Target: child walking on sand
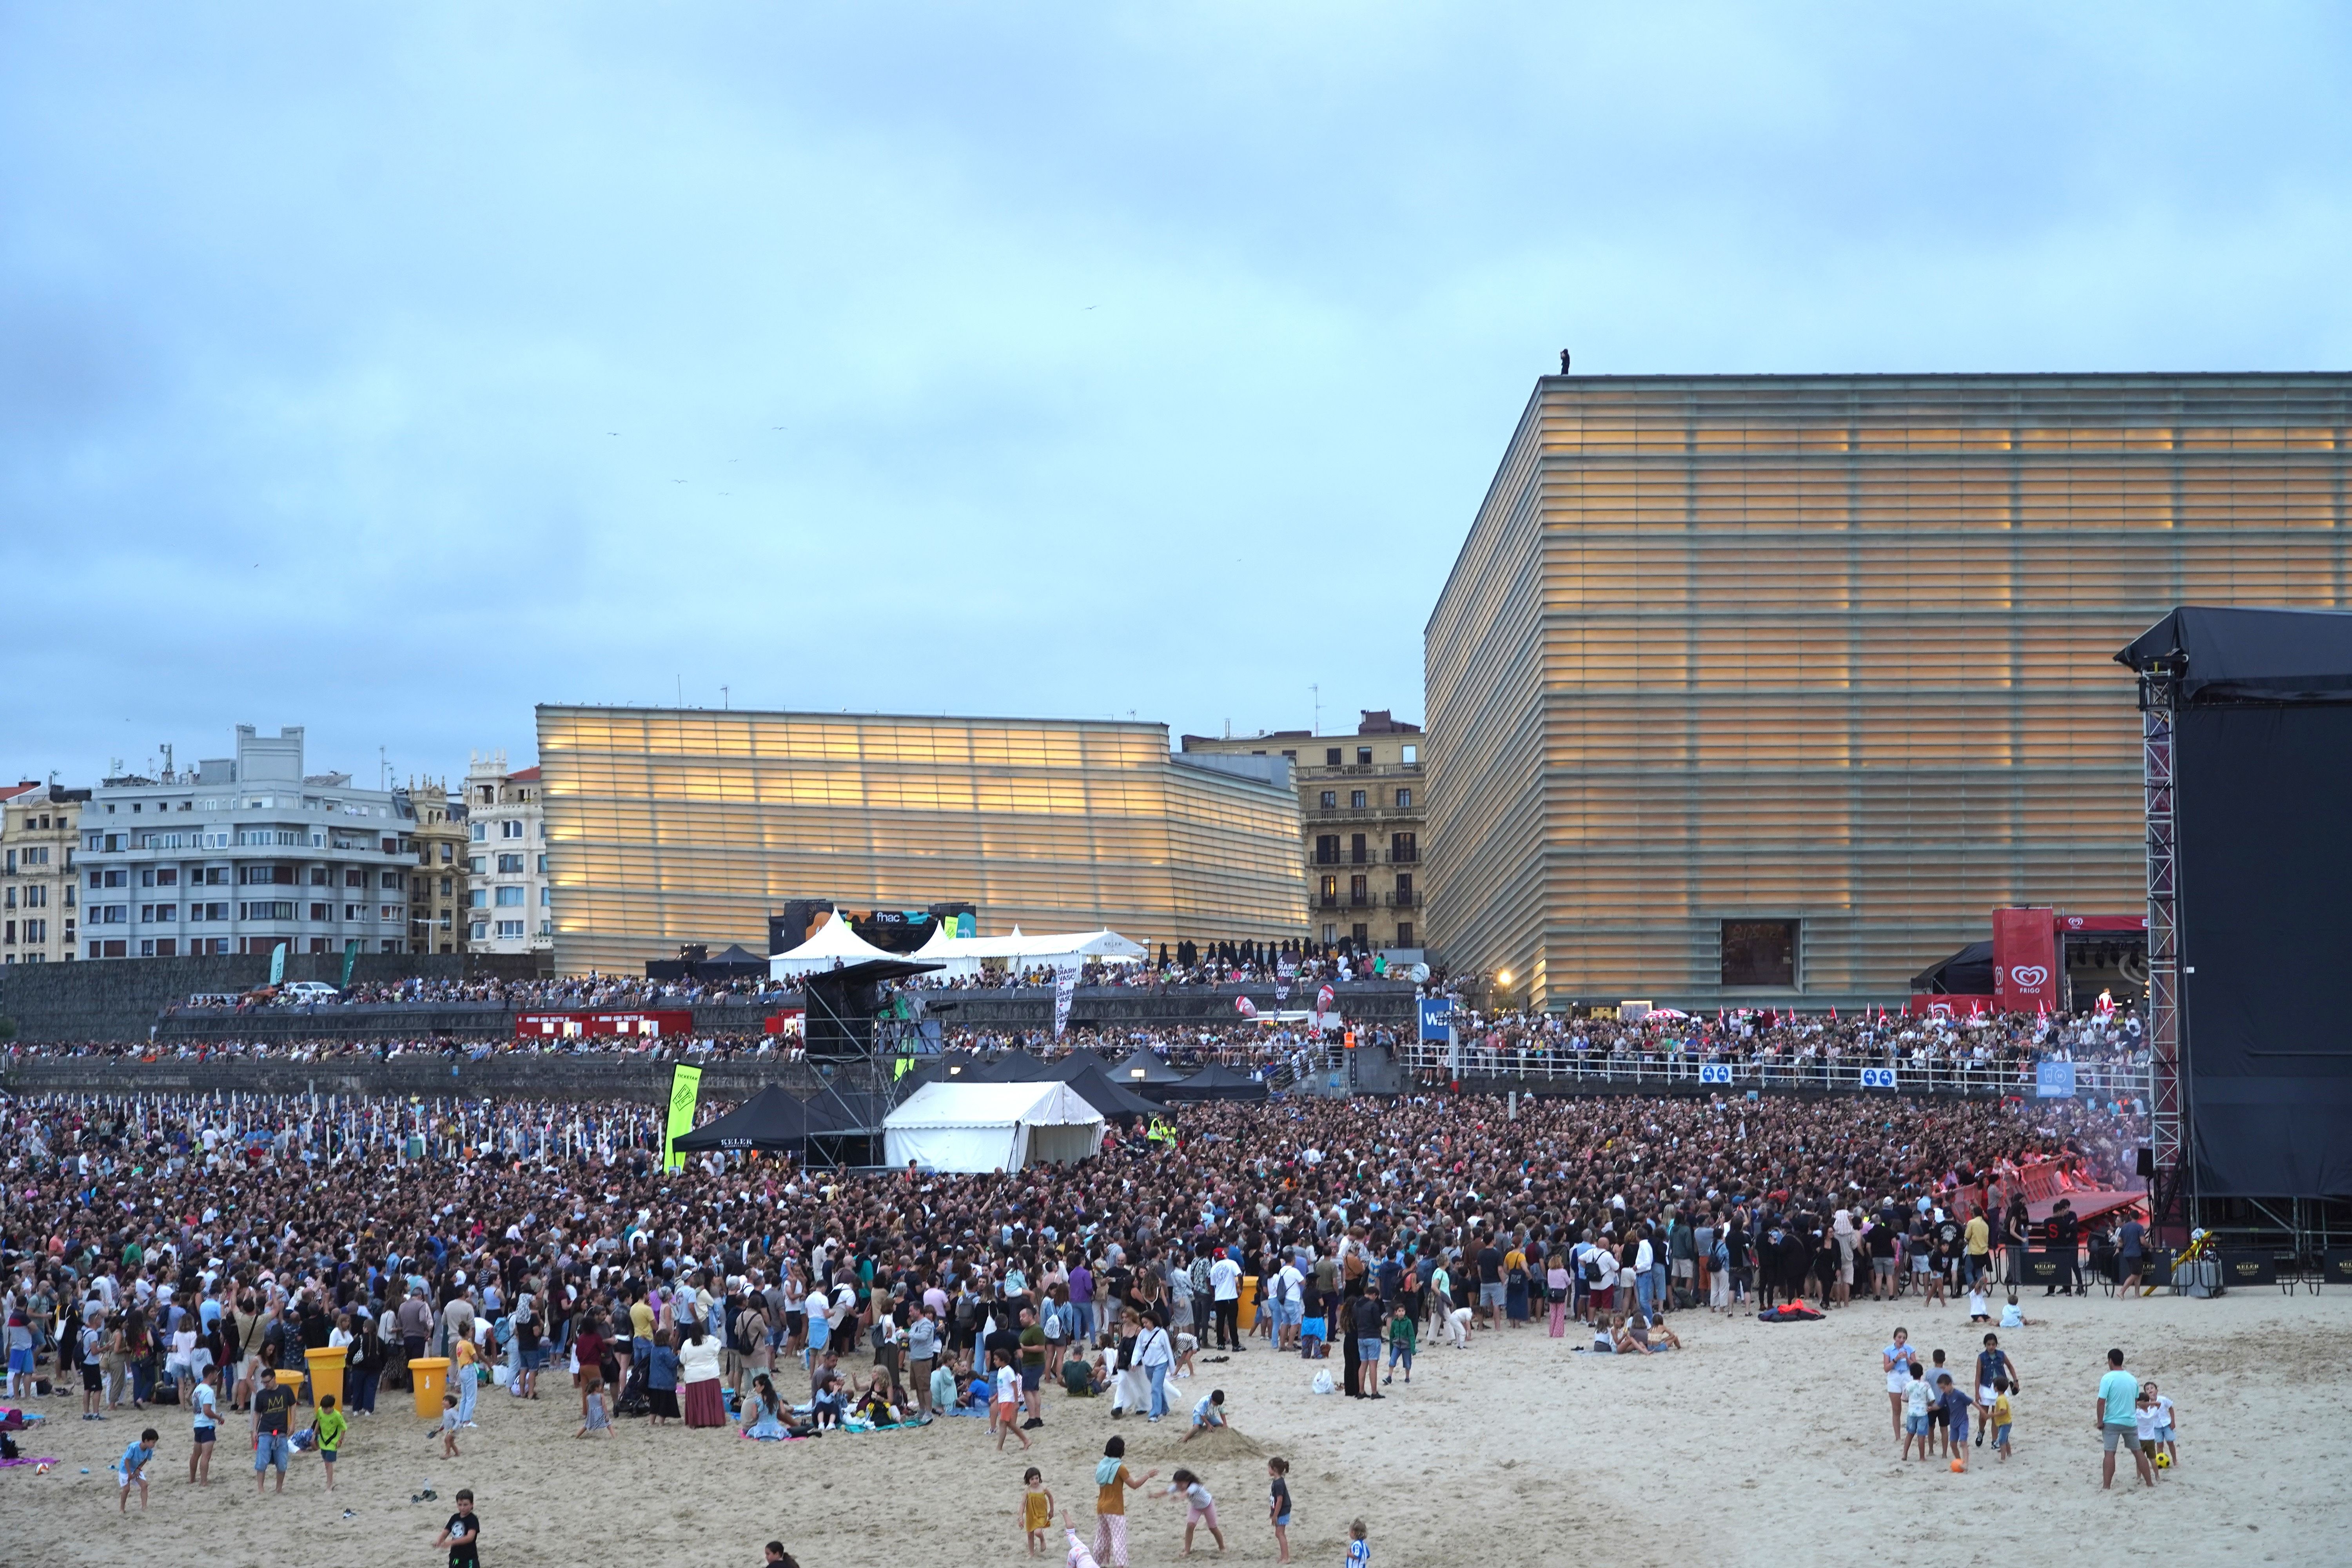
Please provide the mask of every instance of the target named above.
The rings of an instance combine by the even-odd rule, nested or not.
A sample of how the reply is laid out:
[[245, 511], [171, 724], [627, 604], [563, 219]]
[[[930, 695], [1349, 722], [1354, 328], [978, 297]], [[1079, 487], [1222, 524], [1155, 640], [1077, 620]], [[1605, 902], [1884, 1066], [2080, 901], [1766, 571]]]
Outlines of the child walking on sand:
[[1023, 1479], [1024, 1489], [1020, 1514], [1026, 1535], [1029, 1554], [1034, 1556], [1043, 1554], [1046, 1532], [1055, 1515], [1053, 1493], [1043, 1483], [1041, 1471], [1034, 1466], [1024, 1470]]
[[138, 1488], [143, 1511], [148, 1506], [148, 1485], [145, 1469], [154, 1457], [161, 1435], [155, 1428], [144, 1428], [138, 1440], [127, 1447], [118, 1464], [120, 1513], [127, 1514], [127, 1505], [131, 1489], [134, 1485]]
[[335, 1466], [341, 1443], [347, 1429], [347, 1419], [340, 1408], [337, 1397], [332, 1394], [320, 1394], [312, 1427], [318, 1453], [323, 1463], [325, 1489], [333, 1490]]
[[1349, 1542], [1347, 1551], [1346, 1563], [1349, 1568], [1369, 1568], [1370, 1558], [1366, 1522], [1360, 1518], [1351, 1521], [1349, 1528]]
[[1278, 1548], [1277, 1563], [1287, 1563], [1290, 1560], [1287, 1533], [1292, 1513], [1292, 1499], [1286, 1480], [1289, 1468], [1286, 1459], [1278, 1457], [1268, 1458], [1270, 1521]]
[[1019, 1375], [1013, 1369], [1009, 1357], [1000, 1351], [992, 1358], [996, 1364], [993, 1378], [994, 1388], [993, 1418], [997, 1432], [997, 1449], [1002, 1452], [1007, 1436], [1018, 1436], [1024, 1453], [1032, 1445], [1021, 1425], [1020, 1415], [1024, 1392]]
[[457, 1444], [457, 1434], [461, 1425], [457, 1415], [458, 1402], [456, 1395], [445, 1394], [443, 1397], [443, 1414], [440, 1423], [426, 1434], [429, 1442], [436, 1435], [442, 1441], [442, 1457], [446, 1458], [458, 1457], [459, 1453]]
[[2011, 1384], [2006, 1376], [1997, 1376], [1994, 1383], [1994, 1397], [1990, 1415], [1992, 1445], [2004, 1463], [2011, 1456], [2011, 1408], [2009, 1397]]
[[582, 1385], [583, 1424], [574, 1438], [587, 1438], [593, 1435], [612, 1436], [613, 1429], [607, 1407], [604, 1384], [600, 1374], [590, 1372], [583, 1379]]
[[1205, 1523], [1221, 1553], [1226, 1546], [1216, 1519], [1213, 1498], [1195, 1472], [1181, 1468], [1172, 1472], [1171, 1485], [1163, 1495], [1172, 1498], [1181, 1497], [1188, 1505], [1182, 1557], [1192, 1556], [1196, 1528]]

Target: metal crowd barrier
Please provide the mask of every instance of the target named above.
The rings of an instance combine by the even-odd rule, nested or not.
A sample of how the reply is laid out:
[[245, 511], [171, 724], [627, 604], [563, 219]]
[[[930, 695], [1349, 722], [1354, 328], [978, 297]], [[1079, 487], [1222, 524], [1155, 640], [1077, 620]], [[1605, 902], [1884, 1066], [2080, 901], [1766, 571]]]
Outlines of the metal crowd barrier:
[[[1543, 1083], [1735, 1092], [1764, 1089], [2037, 1098], [2037, 1079], [2030, 1067], [1942, 1058], [1872, 1063], [1843, 1059], [1710, 1058], [1687, 1055], [1625, 1056], [1509, 1047], [1495, 1049], [1471, 1043], [1453, 1047], [1438, 1042], [1412, 1042], [1396, 1047], [1401, 1065], [1425, 1079], [1497, 1079]], [[2074, 1098], [2147, 1102], [2152, 1093], [2148, 1068], [2074, 1063]]]

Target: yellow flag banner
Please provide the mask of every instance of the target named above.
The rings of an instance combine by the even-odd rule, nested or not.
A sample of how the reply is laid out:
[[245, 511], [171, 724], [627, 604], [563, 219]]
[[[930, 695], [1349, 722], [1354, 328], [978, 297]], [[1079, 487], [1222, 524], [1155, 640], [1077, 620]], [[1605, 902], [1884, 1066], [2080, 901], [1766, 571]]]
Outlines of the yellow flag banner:
[[663, 1152], [663, 1167], [671, 1171], [683, 1167], [683, 1156], [675, 1152], [674, 1143], [677, 1138], [693, 1130], [698, 1101], [701, 1068], [679, 1064], [675, 1069], [670, 1091]]

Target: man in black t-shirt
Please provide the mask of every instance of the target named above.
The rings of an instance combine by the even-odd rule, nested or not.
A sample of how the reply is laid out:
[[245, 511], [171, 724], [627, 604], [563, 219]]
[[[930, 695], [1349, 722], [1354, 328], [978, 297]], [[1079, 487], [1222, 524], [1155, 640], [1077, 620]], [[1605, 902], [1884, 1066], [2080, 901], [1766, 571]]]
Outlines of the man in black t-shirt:
[[1486, 1327], [1498, 1326], [1506, 1305], [1507, 1290], [1503, 1277], [1504, 1256], [1489, 1236], [1476, 1255], [1480, 1308], [1486, 1320]]
[[255, 1438], [254, 1461], [257, 1493], [268, 1489], [268, 1471], [273, 1463], [277, 1470], [277, 1490], [281, 1493], [291, 1454], [289, 1418], [295, 1397], [294, 1390], [279, 1381], [277, 1370], [266, 1365], [260, 1372], [261, 1384], [253, 1394], [251, 1405]]
[[2045, 1224], [2045, 1246], [2055, 1255], [2059, 1271], [2051, 1288], [2045, 1290], [2045, 1298], [2063, 1285], [2067, 1294], [2074, 1295], [2080, 1282], [2078, 1263], [2079, 1221], [2071, 1209], [2070, 1200], [2061, 1198]]

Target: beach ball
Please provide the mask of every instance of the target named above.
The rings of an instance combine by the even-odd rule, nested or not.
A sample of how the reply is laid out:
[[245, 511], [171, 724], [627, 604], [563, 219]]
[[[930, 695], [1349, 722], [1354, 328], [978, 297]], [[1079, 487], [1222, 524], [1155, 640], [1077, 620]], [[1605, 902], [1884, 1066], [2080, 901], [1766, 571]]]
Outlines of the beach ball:
[[47, 1475], [52, 1468], [50, 1464], [44, 1462], [37, 1465], [36, 1469], [37, 1475]]
[[2171, 1468], [2172, 1460], [2168, 1453], [2159, 1452], [2154, 1457], [2154, 1464], [2157, 1468]]
[[1965, 1467], [1965, 1461], [1959, 1458], [1953, 1458], [1950, 1463], [1950, 1468], [1953, 1473], [1963, 1473]]

